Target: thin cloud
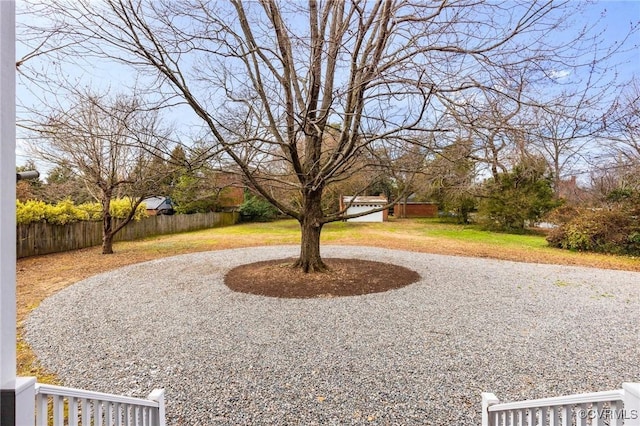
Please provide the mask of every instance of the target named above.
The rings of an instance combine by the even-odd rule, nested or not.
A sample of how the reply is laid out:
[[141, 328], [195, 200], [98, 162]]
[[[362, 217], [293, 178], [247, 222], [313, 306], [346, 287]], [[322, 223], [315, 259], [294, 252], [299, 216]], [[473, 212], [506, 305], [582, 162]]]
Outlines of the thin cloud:
[[557, 80], [563, 79], [569, 76], [572, 73], [568, 70], [552, 70], [549, 74], [549, 75], [552, 79]]

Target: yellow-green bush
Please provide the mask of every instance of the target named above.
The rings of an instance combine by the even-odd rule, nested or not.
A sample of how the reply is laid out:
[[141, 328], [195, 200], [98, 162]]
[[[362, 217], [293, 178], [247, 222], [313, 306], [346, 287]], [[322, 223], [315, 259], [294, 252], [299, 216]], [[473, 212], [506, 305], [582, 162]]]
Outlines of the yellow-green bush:
[[[98, 203], [84, 203], [76, 206], [71, 200], [66, 199], [54, 205], [48, 204], [41, 201], [30, 200], [23, 203], [17, 199], [16, 210], [16, 219], [18, 224], [27, 224], [35, 222], [45, 221], [52, 224], [63, 225], [69, 223], [80, 221], [97, 221], [102, 219], [102, 206]], [[110, 208], [111, 215], [117, 219], [125, 219], [130, 212], [132, 204], [131, 200], [127, 198], [115, 199], [111, 201]], [[147, 216], [146, 209], [143, 203], [137, 207], [134, 219], [139, 220]]]
[[[121, 199], [115, 199], [111, 201], [110, 208], [110, 212], [113, 217], [119, 219], [125, 219], [131, 210], [132, 204], [132, 200], [128, 198], [123, 198]], [[148, 216], [146, 212], [146, 207], [144, 203], [142, 203], [136, 208], [136, 212], [132, 219], [139, 220], [143, 218]]]
[[102, 207], [100, 203], [94, 202], [89, 203], [83, 203], [78, 205], [77, 207], [82, 210], [86, 212], [88, 216], [88, 220], [93, 221], [98, 221], [102, 219]]
[[45, 218], [48, 223], [60, 225], [79, 221], [88, 220], [89, 216], [86, 212], [80, 209], [68, 198], [48, 207], [48, 216]]
[[23, 202], [16, 200], [16, 219], [18, 224], [25, 224], [42, 221], [46, 219], [49, 210], [51, 206], [42, 201], [30, 200]]

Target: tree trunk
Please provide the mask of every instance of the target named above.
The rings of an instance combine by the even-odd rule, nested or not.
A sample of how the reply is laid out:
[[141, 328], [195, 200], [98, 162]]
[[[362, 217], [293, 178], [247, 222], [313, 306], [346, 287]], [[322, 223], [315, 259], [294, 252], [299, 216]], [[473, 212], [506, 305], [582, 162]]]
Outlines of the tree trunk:
[[320, 237], [323, 224], [322, 220], [323, 216], [321, 205], [321, 200], [322, 190], [306, 193], [303, 207], [302, 216], [299, 221], [301, 228], [301, 244], [300, 257], [294, 265], [294, 267], [302, 269], [305, 273], [322, 272], [328, 269], [322, 260], [320, 254]]
[[102, 202], [103, 215], [102, 226], [103, 224], [102, 241], [102, 254], [113, 254], [113, 236], [112, 217], [110, 213], [110, 198], [105, 197]]

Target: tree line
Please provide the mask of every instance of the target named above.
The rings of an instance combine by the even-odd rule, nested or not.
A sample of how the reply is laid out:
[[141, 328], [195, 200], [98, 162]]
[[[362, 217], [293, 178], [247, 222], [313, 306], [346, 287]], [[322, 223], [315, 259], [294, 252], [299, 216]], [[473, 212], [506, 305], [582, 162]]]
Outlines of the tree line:
[[[350, 217], [332, 201], [341, 194], [357, 195], [384, 191], [391, 194], [389, 206], [410, 196], [433, 196], [466, 220], [473, 209], [484, 208], [492, 223], [514, 230], [552, 208], [562, 198], [566, 179], [582, 169], [580, 184], [590, 186], [593, 206], [616, 192], [634, 197], [638, 187], [638, 82], [617, 80], [616, 61], [638, 47], [628, 41], [638, 32], [637, 23], [631, 23], [625, 37], [612, 43], [605, 39], [596, 22], [574, 27], [565, 24], [587, 6], [578, 2], [514, 1], [510, 2], [415, 2], [408, 0], [278, 2], [274, 1], [242, 2], [109, 0], [74, 4], [53, 0], [45, 4], [25, 2], [25, 12], [38, 18], [22, 25], [30, 52], [19, 62], [18, 70], [42, 95], [44, 107], [25, 113], [25, 127], [31, 129], [40, 157], [73, 159], [72, 169], [98, 165], [104, 173], [90, 178], [106, 199], [135, 180], [155, 184], [160, 180], [143, 173], [161, 152], [166, 161], [178, 145], [188, 151], [192, 168], [208, 167], [240, 175], [247, 186], [281, 212], [299, 221], [302, 237], [300, 255], [295, 265], [307, 273], [326, 269], [320, 255], [320, 235], [324, 224]], [[98, 64], [130, 70], [128, 94], [105, 103], [100, 90], [80, 90], [66, 63], [89, 73]], [[190, 115], [172, 131], [165, 124], [175, 111], [188, 111]], [[98, 119], [113, 124], [107, 133], [96, 131]], [[98, 160], [81, 157], [93, 149], [100, 154]]]

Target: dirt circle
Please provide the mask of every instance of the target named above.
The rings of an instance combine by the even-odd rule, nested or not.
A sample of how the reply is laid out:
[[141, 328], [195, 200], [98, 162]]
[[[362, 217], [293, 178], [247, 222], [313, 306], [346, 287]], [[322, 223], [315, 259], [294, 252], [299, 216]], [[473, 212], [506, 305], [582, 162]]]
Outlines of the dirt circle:
[[349, 259], [332, 258], [323, 260], [329, 268], [328, 272], [305, 274], [301, 270], [292, 268], [295, 259], [282, 259], [258, 262], [239, 266], [229, 271], [224, 278], [225, 284], [233, 291], [279, 298], [306, 298], [339, 297], [361, 295], [382, 292], [403, 287], [418, 281], [421, 276], [416, 272], [404, 267], [392, 264], [358, 259]]

